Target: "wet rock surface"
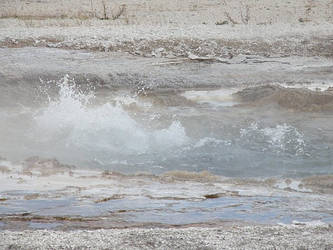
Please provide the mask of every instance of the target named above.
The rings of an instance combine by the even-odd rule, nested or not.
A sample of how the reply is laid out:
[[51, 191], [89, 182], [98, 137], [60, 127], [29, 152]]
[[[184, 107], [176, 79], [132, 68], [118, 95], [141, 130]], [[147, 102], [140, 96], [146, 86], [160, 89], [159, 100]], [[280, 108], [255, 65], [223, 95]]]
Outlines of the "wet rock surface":
[[322, 111], [333, 111], [333, 94], [331, 90], [323, 91], [312, 91], [307, 89], [285, 88], [278, 86], [267, 85], [269, 86], [264, 86], [249, 88], [247, 88], [235, 94], [235, 95], [240, 101], [248, 103], [252, 105], [256, 105], [261, 106], [272, 104], [277, 104], [284, 108], [301, 111], [315, 112]]
[[[74, 78], [79, 85], [85, 85], [89, 84], [99, 89], [117, 89], [121, 88], [142, 89], [163, 89], [168, 88], [173, 90], [195, 88], [213, 88], [224, 87], [229, 88], [253, 86], [276, 83], [289, 83], [290, 85], [307, 83], [308, 84], [315, 83], [330, 84], [333, 77], [332, 60], [318, 57], [295, 57], [291, 56], [285, 57], [269, 57], [254, 55], [241, 55], [219, 60], [217, 56], [205, 57], [176, 58], [172, 59], [164, 58], [151, 58], [128, 55], [121, 53], [91, 52], [84, 50], [67, 50], [47, 48], [33, 48], [29, 47], [16, 49], [4, 48], [0, 49], [0, 63], [4, 66], [0, 68], [1, 89], [8, 92], [10, 88], [19, 86], [22, 90], [20, 95], [25, 95], [33, 85], [39, 85], [41, 81], [58, 80], [67, 74]], [[29, 98], [33, 98], [33, 94]]]

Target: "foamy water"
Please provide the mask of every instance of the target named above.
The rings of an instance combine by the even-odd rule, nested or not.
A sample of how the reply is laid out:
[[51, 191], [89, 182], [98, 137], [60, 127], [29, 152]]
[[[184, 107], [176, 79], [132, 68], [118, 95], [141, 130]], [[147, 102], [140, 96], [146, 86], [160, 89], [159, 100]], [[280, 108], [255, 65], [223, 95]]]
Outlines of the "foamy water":
[[285, 123], [283, 124], [279, 124], [273, 127], [260, 127], [258, 123], [252, 122], [248, 128], [244, 128], [240, 130], [241, 138], [253, 144], [258, 143], [262, 146], [262, 150], [271, 150], [274, 152], [281, 153], [286, 152], [295, 155], [301, 155], [305, 153], [306, 145], [303, 134], [301, 133], [294, 127]]
[[[102, 96], [91, 86], [78, 86], [73, 78], [67, 75], [58, 81], [46, 82], [36, 85], [37, 97], [34, 106], [21, 106], [16, 108], [19, 112], [9, 112], [4, 107], [1, 112], [3, 130], [0, 135], [3, 139], [0, 154], [12, 160], [20, 160], [35, 155], [48, 158], [55, 158], [63, 162], [86, 168], [99, 168], [127, 173], [143, 172], [160, 173], [172, 170], [206, 171], [225, 176], [290, 176], [300, 176], [327, 173], [332, 173], [330, 149], [331, 142], [329, 136], [326, 144], [319, 142], [318, 126], [308, 123], [314, 121], [307, 118], [300, 122], [301, 116], [277, 110], [272, 113], [254, 109], [248, 113], [248, 108], [229, 105], [235, 90], [195, 91], [180, 92], [177, 98], [182, 105], [170, 106], [160, 103], [159, 98], [169, 98], [165, 94], [148, 96], [129, 91], [103, 92]], [[190, 100], [181, 102], [183, 97]], [[9, 130], [3, 129], [9, 126]]]
[[[329, 109], [330, 94], [325, 83], [321, 92], [317, 91], [302, 93], [301, 87], [311, 88], [310, 84], [300, 85], [296, 93], [293, 88], [274, 89], [263, 86], [244, 92], [250, 103], [243, 101], [236, 92], [243, 90], [240, 84], [235, 88], [190, 88], [191, 84], [179, 82], [176, 89], [154, 88], [161, 85], [137, 80], [134, 74], [120, 77], [131, 82], [127, 87], [115, 88], [98, 80], [93, 81], [84, 75], [77, 76], [65, 75], [54, 80], [33, 81], [24, 79], [16, 84], [8, 85], [0, 83], [0, 218], [7, 221], [0, 225], [0, 229], [20, 227], [36, 228], [79, 227], [85, 227], [95, 223], [112, 227], [144, 223], [183, 224], [237, 220], [260, 223], [285, 223], [317, 221], [330, 224], [333, 220], [330, 210], [332, 206], [333, 116]], [[309, 108], [301, 112], [289, 97], [296, 96], [301, 103], [304, 99]], [[326, 98], [328, 106], [324, 110], [318, 100], [318, 94]], [[273, 93], [274, 98], [259, 99]], [[280, 105], [291, 101], [291, 105]], [[317, 109], [311, 109], [313, 103]], [[56, 219], [59, 223], [53, 224]]]
[[240, 90], [238, 89], [220, 89], [216, 90], [197, 90], [187, 91], [182, 94], [182, 96], [192, 101], [194, 101], [200, 103], [206, 103], [217, 106], [217, 107], [222, 106], [232, 106], [238, 103], [232, 95], [233, 94]]
[[73, 148], [82, 148], [82, 150], [89, 152], [120, 154], [143, 154], [149, 151], [154, 152], [161, 148], [165, 149], [182, 146], [187, 140], [185, 132], [180, 122], [176, 120], [169, 126], [159, 130], [148, 130], [135, 120], [123, 109], [121, 104], [127, 102], [117, 97], [114, 104], [108, 102], [98, 106], [90, 106], [95, 98], [93, 93], [84, 94], [77, 89], [74, 82], [69, 82], [67, 75], [59, 85], [59, 97], [49, 102], [47, 106], [38, 111], [34, 117], [36, 124], [36, 129], [44, 132], [44, 139], [55, 136], [59, 138], [64, 138], [65, 145], [68, 149]]
[[[98, 164], [108, 167], [108, 164], [119, 163], [119, 162], [126, 163], [129, 158], [144, 155], [154, 154], [176, 149], [186, 144], [188, 141], [184, 128], [178, 120], [174, 119], [169, 124], [157, 129], [151, 129], [139, 122], [146, 117], [142, 117], [135, 120], [136, 114], [126, 111], [124, 108], [131, 104], [140, 106], [142, 104], [132, 97], [124, 96], [116, 96], [112, 101], [97, 105], [92, 103], [96, 100], [96, 96], [91, 92], [84, 93], [76, 86], [74, 81], [70, 81], [67, 76], [58, 83], [59, 91], [59, 96], [50, 99], [46, 107], [43, 107], [36, 112], [33, 117], [35, 124], [34, 130], [39, 131], [41, 137], [44, 142], [56, 141], [62, 149], [58, 149], [60, 154], [70, 160], [74, 158], [80, 161], [84, 159], [89, 163]], [[150, 119], [154, 119], [154, 117], [147, 117]], [[70, 155], [66, 154], [70, 151]]]

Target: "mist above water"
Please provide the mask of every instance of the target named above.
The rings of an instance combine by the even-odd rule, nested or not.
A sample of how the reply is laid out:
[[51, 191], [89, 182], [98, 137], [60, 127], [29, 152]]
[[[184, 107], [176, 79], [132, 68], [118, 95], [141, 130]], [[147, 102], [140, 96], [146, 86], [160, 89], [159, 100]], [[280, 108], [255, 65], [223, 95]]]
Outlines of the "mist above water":
[[[55, 158], [63, 162], [86, 168], [99, 168], [118, 171], [126, 173], [143, 172], [159, 173], [174, 170], [200, 171], [207, 170], [215, 174], [240, 177], [257, 176], [298, 176], [333, 173], [332, 164], [332, 141], [328, 138], [321, 140], [317, 124], [306, 115], [278, 109], [272, 111], [270, 106], [265, 112], [263, 107], [252, 107], [236, 106], [230, 91], [221, 89], [216, 93], [224, 98], [218, 98], [209, 91], [192, 90], [188, 93], [184, 92], [174, 93], [156, 92], [144, 95], [127, 90], [115, 91], [106, 90], [100, 91], [90, 87], [78, 86], [71, 77], [66, 76], [58, 81], [38, 83], [34, 88], [36, 96], [31, 105], [16, 105], [14, 109], [5, 105], [0, 108], [1, 121], [0, 126], [0, 155], [13, 160], [20, 160], [32, 156]], [[332, 115], [318, 115], [320, 119], [325, 119], [325, 123], [332, 121]], [[13, 96], [17, 95], [14, 101], [20, 100], [19, 93], [12, 91]]]

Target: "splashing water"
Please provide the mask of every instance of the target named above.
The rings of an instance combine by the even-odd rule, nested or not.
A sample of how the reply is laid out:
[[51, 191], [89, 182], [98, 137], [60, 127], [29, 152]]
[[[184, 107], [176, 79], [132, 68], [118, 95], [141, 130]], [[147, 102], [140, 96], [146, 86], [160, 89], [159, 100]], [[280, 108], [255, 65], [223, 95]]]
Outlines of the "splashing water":
[[[284, 152], [293, 154], [298, 155], [303, 155], [305, 152], [305, 147], [306, 145], [303, 136], [303, 134], [299, 132], [296, 128], [285, 123], [281, 125], [277, 125], [274, 127], [270, 127], [260, 128], [258, 123], [254, 122], [247, 128], [240, 130], [241, 138], [246, 139], [244, 140], [255, 142], [259, 142], [263, 145], [267, 145], [269, 148], [278, 153]], [[262, 150], [266, 150], [265, 148]]]
[[147, 154], [154, 153], [179, 147], [186, 143], [188, 139], [184, 128], [178, 120], [172, 121], [170, 126], [157, 130], [148, 129], [132, 118], [130, 114], [123, 109], [118, 96], [115, 103], [108, 102], [101, 105], [92, 105], [96, 95], [91, 91], [83, 92], [77, 87], [74, 81], [65, 76], [58, 84], [59, 89], [59, 97], [50, 100], [47, 106], [41, 109], [35, 114], [34, 119], [44, 141], [51, 143], [57, 143], [67, 151], [86, 153], [92, 155], [106, 155], [116, 157], [121, 156]]
[[[122, 89], [115, 91], [96, 88], [96, 91], [89, 86], [76, 84], [68, 75], [59, 81], [39, 83], [39, 93], [32, 95], [37, 102], [10, 110], [6, 107], [0, 107], [1, 122], [0, 127], [0, 154], [11, 160], [19, 161], [32, 156], [38, 156], [44, 158], [55, 158], [61, 162], [87, 168], [101, 168], [124, 173], [147, 172], [157, 174], [174, 170], [197, 171], [209, 171], [215, 174], [230, 176], [303, 176], [315, 173], [332, 173], [331, 166], [332, 159], [330, 138], [319, 139], [330, 134], [328, 129], [316, 130], [312, 124], [299, 122], [304, 114], [293, 114], [289, 117], [280, 117], [286, 112], [274, 114], [274, 119], [267, 117], [263, 119], [261, 114], [244, 112], [242, 106], [220, 107], [185, 101], [181, 93], [158, 91], [143, 96], [130, 93], [130, 89]], [[248, 120], [257, 121], [249, 125]], [[297, 128], [291, 125], [297, 123]]]

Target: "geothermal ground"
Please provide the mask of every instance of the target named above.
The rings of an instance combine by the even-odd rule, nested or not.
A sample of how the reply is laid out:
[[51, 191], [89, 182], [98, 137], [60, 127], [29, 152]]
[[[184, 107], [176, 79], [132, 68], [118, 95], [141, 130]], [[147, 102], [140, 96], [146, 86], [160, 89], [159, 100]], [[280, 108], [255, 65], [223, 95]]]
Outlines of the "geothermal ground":
[[333, 128], [333, 1], [328, 1], [299, 0], [282, 3], [274, 0], [244, 1], [213, 1], [203, 0], [163, 1], [125, 0], [121, 1], [85, 0], [26, 0], [12, 1], [0, 0], [0, 248], [7, 249], [226, 249], [333, 249], [332, 227], [333, 217]]

